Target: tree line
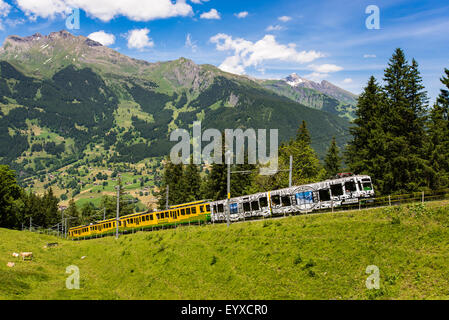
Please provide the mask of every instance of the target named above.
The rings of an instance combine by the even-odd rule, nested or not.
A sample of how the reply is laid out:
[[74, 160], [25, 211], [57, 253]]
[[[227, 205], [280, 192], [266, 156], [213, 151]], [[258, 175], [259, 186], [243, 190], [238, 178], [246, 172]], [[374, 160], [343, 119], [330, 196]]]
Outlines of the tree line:
[[[78, 207], [73, 199], [70, 200], [68, 208], [62, 212], [59, 207], [59, 199], [55, 196], [51, 187], [47, 189], [43, 195], [39, 195], [33, 192], [20, 187], [17, 181], [15, 172], [5, 165], [0, 165], [0, 228], [20, 229], [32, 227], [46, 229], [50, 228], [57, 229], [57, 224], [61, 222], [60, 230], [63, 220], [67, 218], [67, 226], [70, 227], [89, 224], [95, 221], [112, 218], [116, 217], [117, 203], [117, 197], [103, 196], [101, 203], [101, 210], [99, 210], [90, 202]], [[120, 208], [119, 212], [120, 216], [131, 214], [135, 212], [135, 205], [124, 192], [120, 179], [117, 185], [120, 185]]]
[[378, 192], [385, 194], [402, 193], [423, 190], [434, 190], [449, 187], [449, 121], [448, 117], [449, 109], [449, 70], [445, 69], [445, 75], [440, 79], [444, 86], [434, 105], [430, 107], [427, 93], [423, 85], [417, 61], [413, 59], [409, 64], [402, 49], [396, 49], [385, 70], [382, 86], [372, 75], [358, 101], [357, 118], [354, 122], [355, 126], [351, 130], [353, 137], [346, 150], [345, 156], [349, 167], [352, 171], [371, 175]]
[[[159, 209], [165, 209], [167, 202], [167, 186], [168, 188], [168, 204], [173, 205], [191, 202], [203, 199], [214, 200], [227, 199], [227, 165], [225, 161], [225, 146], [222, 146], [222, 164], [215, 163], [208, 165], [203, 175], [198, 165], [193, 164], [192, 158], [188, 165], [180, 164], [174, 164], [167, 158], [164, 162], [164, 169], [159, 193], [157, 193]], [[280, 146], [278, 164], [280, 169], [288, 169], [290, 165], [290, 155], [293, 155], [292, 174], [292, 185], [299, 185], [322, 180], [334, 176], [342, 170], [343, 161], [334, 137], [327, 153], [324, 165], [320, 163], [318, 156], [311, 146], [311, 137], [304, 120], [298, 130], [296, 137]], [[259, 176], [260, 165], [247, 164], [248, 155], [245, 153], [245, 164], [231, 164], [231, 196], [234, 197], [287, 187], [289, 183], [289, 172], [283, 170], [271, 176]]]

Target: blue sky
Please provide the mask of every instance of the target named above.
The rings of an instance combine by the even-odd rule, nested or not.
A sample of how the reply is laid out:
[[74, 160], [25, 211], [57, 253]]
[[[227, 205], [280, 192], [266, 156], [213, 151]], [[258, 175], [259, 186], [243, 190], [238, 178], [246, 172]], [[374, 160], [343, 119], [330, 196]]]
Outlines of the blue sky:
[[[181, 57], [189, 58], [200, 64], [212, 64], [225, 70], [261, 78], [275, 79], [282, 78], [294, 72], [313, 80], [327, 80], [355, 93], [360, 93], [371, 74], [382, 80], [383, 71], [395, 48], [400, 47], [404, 49], [408, 58], [417, 60], [431, 100], [435, 99], [441, 87], [440, 81], [444, 68], [449, 68], [449, 2], [445, 0], [416, 1], [412, 0], [365, 1], [323, 0], [308, 1], [302, 0], [253, 0], [249, 1], [223, 0], [116, 0], [0, 0], [0, 42], [10, 35], [26, 36], [39, 32], [43, 34], [66, 29], [66, 20], [73, 8], [80, 8], [80, 29], [67, 30], [76, 35], [90, 36], [127, 55], [152, 62], [171, 60]], [[380, 11], [380, 29], [369, 29], [365, 26], [368, 15], [365, 9], [370, 5], [376, 5]]]

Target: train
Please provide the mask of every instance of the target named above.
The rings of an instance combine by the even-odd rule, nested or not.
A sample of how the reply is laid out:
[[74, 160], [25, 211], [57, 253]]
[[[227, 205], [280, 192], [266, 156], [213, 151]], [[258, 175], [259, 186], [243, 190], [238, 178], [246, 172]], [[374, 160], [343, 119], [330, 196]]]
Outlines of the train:
[[306, 214], [321, 210], [326, 210], [343, 206], [356, 204], [363, 201], [372, 201], [375, 195], [371, 177], [367, 175], [340, 174], [336, 178], [314, 183], [239, 197], [216, 201], [203, 200], [169, 207], [165, 210], [158, 210], [154, 212], [136, 213], [120, 217], [118, 221], [114, 218], [82, 226], [70, 228], [68, 234], [69, 238], [75, 240], [96, 238], [116, 234], [117, 224], [120, 233], [179, 226], [189, 224], [236, 222], [252, 219], [265, 218], [289, 214]]

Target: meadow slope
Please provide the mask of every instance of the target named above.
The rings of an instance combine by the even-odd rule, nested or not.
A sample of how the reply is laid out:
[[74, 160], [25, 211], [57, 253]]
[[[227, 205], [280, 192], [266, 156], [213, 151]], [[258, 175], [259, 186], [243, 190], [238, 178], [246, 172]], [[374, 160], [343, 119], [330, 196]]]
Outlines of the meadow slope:
[[[417, 205], [341, 213], [300, 216], [235, 224], [228, 229], [223, 225], [188, 227], [122, 236], [119, 240], [108, 238], [76, 242], [38, 234], [0, 229], [0, 299], [300, 299], [449, 299], [449, 204], [440, 202], [425, 206]], [[80, 290], [66, 290], [66, 266], [75, 265], [80, 269]], [[369, 275], [365, 272], [368, 265], [377, 265], [380, 270], [380, 290], [368, 290], [364, 284]], [[33, 251], [35, 258], [30, 262], [24, 262], [12, 257], [12, 252]], [[48, 249], [42, 248], [49, 242], [59, 242], [59, 247]], [[17, 263], [13, 269], [5, 265], [10, 261]]]

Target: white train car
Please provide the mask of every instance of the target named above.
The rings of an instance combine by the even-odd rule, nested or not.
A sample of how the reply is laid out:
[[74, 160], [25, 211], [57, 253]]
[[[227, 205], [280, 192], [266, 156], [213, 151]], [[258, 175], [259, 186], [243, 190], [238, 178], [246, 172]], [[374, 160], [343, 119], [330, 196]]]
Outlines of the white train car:
[[[303, 214], [312, 212], [318, 210], [338, 207], [350, 204], [355, 204], [364, 199], [373, 198], [375, 194], [371, 178], [365, 175], [356, 175], [354, 176], [344, 177], [306, 185], [298, 186], [246, 196], [230, 199], [229, 209], [230, 213], [230, 221], [234, 222], [247, 219], [254, 217], [267, 217], [292, 213], [299, 213]], [[227, 200], [221, 200], [219, 201], [211, 202], [211, 218], [212, 222], [223, 222], [227, 221]]]

